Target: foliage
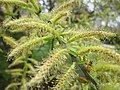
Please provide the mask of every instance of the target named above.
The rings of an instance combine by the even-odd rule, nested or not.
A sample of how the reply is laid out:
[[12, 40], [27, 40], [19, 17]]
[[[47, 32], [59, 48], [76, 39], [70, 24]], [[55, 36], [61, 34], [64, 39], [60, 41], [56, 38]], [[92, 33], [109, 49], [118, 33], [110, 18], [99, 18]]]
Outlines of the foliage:
[[3, 14], [5, 14], [5, 19], [1, 20], [0, 35], [0, 47], [1, 63], [5, 63], [0, 67], [0, 71], [2, 68], [1, 76], [6, 82], [9, 81], [9, 82], [4, 84], [5, 90], [30, 90], [28, 89], [35, 90], [37, 89], [42, 90], [69, 90], [67, 89], [75, 90], [79, 89], [88, 90], [95, 90], [93, 89], [102, 90], [106, 90], [112, 87], [116, 90], [120, 87], [120, 72], [119, 68], [120, 60], [120, 54], [116, 52], [117, 51], [109, 48], [110, 47], [105, 47], [103, 43], [100, 40], [103, 38], [110, 37], [112, 38], [118, 35], [115, 33], [109, 32], [97, 29], [92, 27], [88, 28], [80, 29], [70, 26], [72, 23], [71, 19], [72, 15], [71, 11], [75, 8], [74, 6], [80, 3], [78, 0], [72, 0], [68, 1], [61, 5], [55, 8], [49, 13], [45, 13], [41, 12], [41, 8], [37, 2], [37, 0], [0, 0], [0, 5], [1, 3], [3, 10], [4, 8]]

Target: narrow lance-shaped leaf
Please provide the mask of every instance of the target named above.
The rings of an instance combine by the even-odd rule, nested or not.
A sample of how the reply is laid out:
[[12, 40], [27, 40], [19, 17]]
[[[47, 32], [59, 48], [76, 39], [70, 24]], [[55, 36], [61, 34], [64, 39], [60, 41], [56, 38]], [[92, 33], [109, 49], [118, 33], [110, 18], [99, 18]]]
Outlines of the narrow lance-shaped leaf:
[[23, 72], [23, 69], [14, 69], [10, 70], [6, 70], [6, 72], [11, 73]]
[[32, 58], [27, 58], [29, 62], [30, 61], [32, 64], [37, 65], [38, 65], [39, 62], [36, 60]]
[[35, 68], [30, 64], [26, 64], [26, 65], [31, 71], [35, 73]]
[[1, 48], [0, 47], [0, 52], [3, 52]]
[[4, 41], [12, 47], [14, 47], [18, 45], [17, 41], [13, 38], [5, 35], [2, 35]]
[[21, 85], [20, 90], [28, 90], [27, 86], [26, 85], [27, 80], [26, 79], [24, 76], [21, 81]]
[[10, 89], [19, 85], [21, 85], [21, 83], [12, 83], [8, 85], [5, 89], [6, 90], [10, 90]]
[[18, 58], [11, 63], [8, 67], [10, 68], [17, 65], [24, 63], [23, 59], [22, 61], [23, 57], [20, 57]]

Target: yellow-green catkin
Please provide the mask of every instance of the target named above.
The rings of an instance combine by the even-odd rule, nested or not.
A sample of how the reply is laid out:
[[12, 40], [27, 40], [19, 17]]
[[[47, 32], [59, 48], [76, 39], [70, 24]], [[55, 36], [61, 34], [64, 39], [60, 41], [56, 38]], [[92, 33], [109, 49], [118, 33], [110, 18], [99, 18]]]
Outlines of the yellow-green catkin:
[[68, 2], [66, 2], [62, 5], [57, 8], [51, 12], [51, 17], [52, 17], [56, 14], [61, 11], [68, 10], [72, 7], [74, 6], [74, 4], [79, 0], [71, 0]]
[[94, 66], [94, 68], [95, 71], [110, 71], [114, 73], [115, 72], [120, 72], [120, 66], [115, 64], [103, 63], [105, 64], [101, 63], [100, 63]]
[[40, 10], [39, 4], [36, 2], [39, 0], [28, 0], [31, 2], [35, 9], [38, 14]]
[[45, 23], [39, 20], [28, 18], [24, 19], [26, 18], [22, 18], [19, 20], [20, 19], [12, 21], [11, 21], [7, 23], [5, 23], [5, 27], [8, 28], [10, 28], [10, 32], [14, 32], [12, 33], [19, 32], [30, 31], [36, 29], [38, 29], [52, 33], [56, 35], [57, 35], [57, 31], [51, 26], [47, 23]]
[[29, 7], [30, 9], [30, 5], [23, 1], [17, 0], [0, 0], [0, 3], [7, 4], [13, 4], [17, 5], [21, 7]]
[[8, 57], [16, 56], [17, 55], [22, 52], [25, 48], [29, 48], [30, 49], [34, 47], [39, 44], [43, 45], [45, 42], [44, 40], [54, 38], [51, 36], [47, 36], [39, 38], [38, 37], [32, 40], [30, 40], [26, 42], [25, 43], [18, 46], [10, 52], [9, 56]]
[[36, 77], [34, 77], [27, 83], [28, 87], [34, 86], [41, 83], [43, 80], [44, 79], [46, 79], [46, 76], [49, 76], [49, 72], [53, 67], [54, 69], [55, 65], [58, 65], [63, 63], [64, 61], [65, 63], [66, 57], [64, 56], [66, 52], [67, 55], [67, 50], [65, 49], [59, 49], [61, 50], [58, 49], [56, 50], [55, 50], [53, 54], [48, 57], [45, 61], [47, 62], [43, 63], [43, 65], [38, 68], [39, 70], [37, 74], [34, 76]]
[[[64, 75], [59, 81], [57, 85], [52, 89], [55, 90], [63, 90], [64, 89], [65, 90], [65, 86], [69, 85], [68, 84], [68, 82], [70, 82], [74, 75], [75, 71], [75, 61]], [[72, 78], [71, 79], [71, 77], [72, 77]]]
[[70, 38], [68, 42], [71, 42], [77, 40], [81, 38], [95, 36], [101, 36], [99, 37], [110, 36], [111, 37], [116, 35], [116, 34], [108, 32], [100, 31], [89, 31], [85, 32], [80, 32], [75, 35], [74, 36]]
[[40, 22], [39, 18], [35, 19], [37, 18], [29, 18], [25, 16], [23, 17], [22, 17], [18, 19], [12, 20], [14, 21], [4, 22], [4, 26], [7, 27], [13, 26], [12, 27], [16, 25], [21, 23], [34, 21], [35, 22]]
[[113, 50], [99, 46], [89, 46], [84, 48], [82, 48], [79, 52], [78, 50], [78, 54], [85, 54], [91, 52], [97, 52], [102, 53], [109, 56], [110, 57], [116, 60], [118, 61], [116, 62], [120, 62], [120, 54], [119, 54]]
[[54, 26], [56, 22], [63, 17], [67, 16], [69, 13], [68, 11], [62, 11], [57, 14], [50, 20], [53, 24]]

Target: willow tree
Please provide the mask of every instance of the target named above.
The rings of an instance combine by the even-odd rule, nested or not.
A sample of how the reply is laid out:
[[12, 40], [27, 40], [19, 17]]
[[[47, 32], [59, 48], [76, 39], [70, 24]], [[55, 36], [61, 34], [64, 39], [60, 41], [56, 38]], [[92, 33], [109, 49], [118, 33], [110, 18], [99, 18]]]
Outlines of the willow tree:
[[120, 72], [119, 67], [120, 59], [120, 55], [114, 50], [104, 46], [100, 39], [104, 37], [112, 37], [118, 35], [115, 33], [102, 31], [94, 28], [90, 29], [78, 29], [70, 28], [68, 24], [70, 23], [69, 17], [71, 16], [71, 12], [76, 4], [80, 2], [77, 0], [70, 0], [55, 8], [49, 13], [45, 13], [41, 12], [41, 8], [37, 1], [38, 0], [26, 0], [22, 1], [18, 0], [0, 0], [1, 5], [2, 3], [2, 8], [4, 8], [4, 14], [6, 15], [5, 19], [1, 24], [0, 30], [1, 44], [2, 42], [0, 52], [5, 53], [5, 57], [7, 57], [7, 61], [9, 64], [5, 72], [9, 73], [11, 77], [10, 83], [6, 86], [5, 90], [37, 90], [35, 89], [44, 90], [51, 90], [51, 89], [55, 90], [80, 89], [88, 90], [89, 89], [93, 90], [94, 89], [100, 90], [101, 89], [111, 88], [118, 89], [120, 85], [119, 77]]

